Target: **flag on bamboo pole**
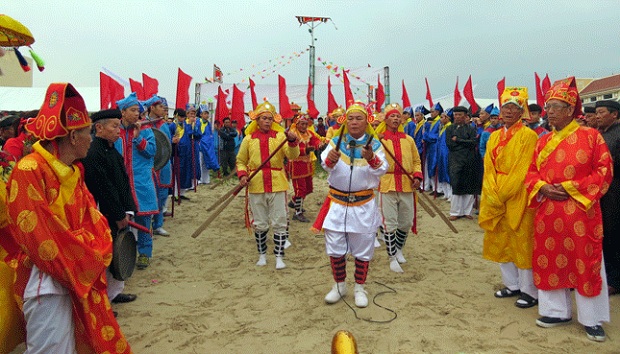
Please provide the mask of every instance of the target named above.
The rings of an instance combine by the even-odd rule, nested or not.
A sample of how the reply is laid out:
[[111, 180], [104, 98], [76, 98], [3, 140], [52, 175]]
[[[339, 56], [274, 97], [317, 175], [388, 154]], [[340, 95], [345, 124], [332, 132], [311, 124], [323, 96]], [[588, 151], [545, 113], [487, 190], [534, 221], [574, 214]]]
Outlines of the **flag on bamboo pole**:
[[541, 81], [541, 80], [537, 73], [535, 71], [535, 76], [536, 96], [536, 102], [539, 106], [543, 107], [544, 105], [544, 95], [542, 90]]
[[462, 98], [458, 87], [458, 77], [457, 75], [456, 83], [454, 91], [454, 105], [455, 107], [458, 106]]
[[347, 108], [352, 104], [356, 101], [355, 100], [350, 86], [350, 82], [348, 78], [347, 72], [343, 67], [343, 77], [344, 85], [345, 103]]
[[258, 106], [257, 99], [255, 91], [255, 85], [254, 81], [250, 78], [249, 79], [249, 83], [251, 95], [252, 105], [252, 109], [254, 110]]
[[384, 87], [380, 81], [380, 74], [378, 74], [378, 86], [375, 97], [376, 103], [375, 102], [376, 106], [375, 105], [376, 112], [381, 112], [383, 104], [384, 104], [385, 100], [385, 94]]
[[192, 79], [192, 77], [185, 73], [178, 67], [178, 73], [177, 86], [176, 97], [175, 108], [180, 108], [185, 109], [187, 104], [189, 103], [189, 89]]
[[286, 93], [286, 82], [284, 78], [280, 75], [278, 75], [279, 102], [280, 114], [283, 119], [289, 119], [293, 118], [294, 114], [291, 108], [289, 99]]
[[545, 77], [542, 81], [542, 89], [543, 97], [544, 97], [551, 86], [550, 78], [549, 77], [547, 73]]
[[222, 89], [221, 86], [218, 86], [218, 92], [216, 101], [217, 107], [216, 105], [215, 120], [220, 124], [222, 124], [224, 118], [228, 117], [230, 115], [230, 111], [226, 103], [227, 95]]
[[464, 87], [463, 94], [466, 99], [470, 105], [470, 110], [472, 114], [478, 111], [479, 107], [475, 100], [473, 90], [472, 84], [471, 75], [470, 75], [467, 82]]
[[501, 107], [501, 96], [505, 88], [505, 85], [506, 79], [504, 76], [502, 79], [498, 81], [497, 85], [498, 95], [498, 103]]
[[125, 97], [124, 92], [124, 86], [117, 81], [113, 78], [109, 76], [102, 72], [100, 72], [100, 106], [102, 110], [117, 107], [116, 101], [123, 99]]
[[430, 108], [434, 107], [434, 106], [433, 102], [429, 85], [427, 78], [425, 78], [426, 88], [426, 99], [428, 100]]
[[137, 95], [138, 100], [146, 100], [146, 96], [145, 98], [144, 93], [143, 85], [138, 81], [129, 78], [130, 86], [132, 92], [136, 92], [136, 97]]
[[335, 99], [331, 90], [332, 85], [331, 84], [330, 80], [330, 76], [328, 76], [328, 109], [327, 107], [328, 112], [327, 113], [329, 114], [333, 112], [337, 107], [338, 109], [338, 105]]
[[143, 73], [142, 72], [143, 86], [143, 91], [145, 98], [146, 99], [150, 98], [154, 95], [158, 95], [158, 84], [159, 86], [158, 80], [147, 75]]
[[235, 121], [238, 123], [237, 127], [243, 127], [245, 123], [244, 110], [244, 99], [243, 101], [244, 92], [240, 90], [233, 84], [233, 93], [231, 113], [231, 121]]
[[312, 90], [312, 86], [313, 87], [309, 76], [308, 81], [308, 88], [306, 97], [307, 99], [308, 110], [308, 114], [312, 119], [316, 119], [318, 117], [319, 113], [314, 102], [311, 97]]
[[411, 107], [411, 105], [407, 90], [404, 83], [404, 80], [402, 80], [402, 96], [403, 108], [410, 107]]

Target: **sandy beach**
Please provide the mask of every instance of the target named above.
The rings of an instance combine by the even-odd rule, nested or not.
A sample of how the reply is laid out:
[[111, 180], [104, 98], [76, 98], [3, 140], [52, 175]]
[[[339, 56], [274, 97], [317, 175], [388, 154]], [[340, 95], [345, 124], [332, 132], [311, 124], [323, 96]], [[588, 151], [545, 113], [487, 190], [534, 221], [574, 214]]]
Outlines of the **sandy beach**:
[[[290, 230], [292, 245], [286, 252], [286, 269], [276, 271], [271, 239], [268, 244], [268, 266], [256, 267], [257, 253], [254, 239], [244, 227], [243, 211], [244, 197], [239, 195], [205, 232], [195, 239], [189, 236], [211, 214], [205, 210], [220, 196], [234, 187], [236, 178], [216, 188], [202, 184], [196, 193], [187, 193], [191, 200], [176, 206], [174, 217], [166, 220], [165, 228], [173, 234], [169, 237], [155, 236], [154, 256], [148, 269], [135, 271], [133, 277], [127, 282], [125, 292], [139, 294], [135, 302], [112, 306], [119, 313], [118, 320], [135, 353], [329, 353], [333, 335], [339, 330], [349, 330], [355, 337], [361, 353], [620, 353], [620, 296], [611, 297], [611, 323], [606, 324], [607, 340], [603, 344], [587, 340], [582, 326], [574, 319], [571, 325], [548, 329], [536, 327], [537, 307], [522, 310], [514, 306], [515, 298], [495, 299], [492, 292], [502, 287], [499, 266], [483, 259], [481, 255], [483, 233], [475, 220], [459, 219], [453, 223], [459, 232], [454, 234], [438, 216], [432, 218], [420, 207], [417, 236], [410, 234], [404, 252], [408, 262], [403, 265], [404, 274], [390, 272], [384, 245], [378, 248], [371, 263], [367, 284], [370, 305], [362, 310], [353, 305], [353, 262], [347, 263], [349, 294], [337, 304], [326, 305], [323, 299], [333, 283], [322, 236], [309, 231], [309, 224], [291, 221]], [[315, 192], [305, 201], [306, 215], [313, 219], [327, 191], [326, 181], [315, 177]], [[437, 198], [435, 204], [447, 214], [450, 204]]]

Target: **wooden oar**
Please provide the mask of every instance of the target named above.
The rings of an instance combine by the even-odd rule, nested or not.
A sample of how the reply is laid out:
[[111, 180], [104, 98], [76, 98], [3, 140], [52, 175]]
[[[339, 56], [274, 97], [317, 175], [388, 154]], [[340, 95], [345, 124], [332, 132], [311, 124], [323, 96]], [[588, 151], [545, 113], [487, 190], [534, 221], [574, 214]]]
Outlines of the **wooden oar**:
[[[431, 199], [423, 193], [418, 193], [423, 196], [426, 200], [435, 210], [446, 224], [454, 233], [458, 233], [458, 231], [450, 221], [437, 206], [433, 203]], [[380, 140], [381, 144], [383, 145], [384, 149], [401, 169], [404, 171], [406, 171], [400, 162], [395, 157], [393, 153], [386, 147], [384, 143]], [[413, 177], [406, 173], [405, 174], [412, 182], [414, 181]]]

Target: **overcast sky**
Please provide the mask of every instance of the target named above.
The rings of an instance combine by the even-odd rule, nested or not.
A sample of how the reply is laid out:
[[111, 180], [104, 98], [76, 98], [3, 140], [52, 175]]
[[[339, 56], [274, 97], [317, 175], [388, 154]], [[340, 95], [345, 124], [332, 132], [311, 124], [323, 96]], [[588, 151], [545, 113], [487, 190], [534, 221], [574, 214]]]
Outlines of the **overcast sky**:
[[[493, 1], [489, 0], [327, 1], [153, 0], [66, 0], [62, 1], [4, 0], [0, 6], [0, 11], [20, 21], [30, 29], [36, 40], [33, 48], [46, 62], [46, 71], [34, 73], [34, 86], [47, 86], [50, 82], [67, 81], [79, 86], [99, 86], [99, 70], [104, 67], [126, 78], [141, 79], [141, 72], [159, 80], [161, 94], [174, 99], [178, 67], [200, 82], [212, 75], [212, 64], [218, 64], [226, 75], [223, 82], [238, 83], [252, 73], [271, 67], [278, 56], [290, 56], [307, 48], [310, 43], [310, 35], [306, 26], [299, 27], [294, 15], [330, 17], [334, 21], [322, 24], [316, 29], [316, 56], [346, 68], [372, 68], [356, 71], [372, 83], [376, 84], [376, 72], [389, 65], [392, 101], [401, 101], [400, 81], [404, 80], [412, 102], [422, 102], [425, 98], [424, 78], [427, 77], [434, 97], [452, 93], [458, 75], [461, 90], [468, 76], [472, 75], [476, 97], [497, 97], [496, 83], [505, 75], [507, 84], [530, 87], [530, 97], [534, 96], [534, 72], [548, 73], [552, 81], [571, 75], [579, 77], [601, 77], [620, 73], [620, 0], [551, 0]], [[306, 84], [308, 75], [308, 56], [306, 52], [288, 64], [274, 68], [291, 84]], [[317, 84], [326, 84], [327, 70], [317, 61]], [[272, 74], [263, 79], [254, 77], [256, 84], [276, 84], [278, 75]], [[342, 92], [335, 92], [338, 102], [344, 101]], [[322, 112], [324, 103], [316, 102]], [[352, 84], [363, 84], [353, 78]]]

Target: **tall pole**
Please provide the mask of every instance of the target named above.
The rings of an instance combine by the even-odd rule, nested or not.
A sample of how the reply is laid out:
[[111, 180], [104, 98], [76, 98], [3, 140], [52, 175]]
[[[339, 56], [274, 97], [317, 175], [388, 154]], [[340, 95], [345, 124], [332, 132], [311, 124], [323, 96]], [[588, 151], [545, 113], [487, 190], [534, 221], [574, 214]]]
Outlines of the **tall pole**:
[[314, 34], [314, 30], [315, 26], [313, 21], [311, 27], [309, 31], [311, 35], [311, 42], [309, 52], [309, 74], [310, 80], [312, 87], [310, 94], [311, 99], [314, 100], [315, 77], [315, 47], [314, 43], [315, 41]]
[[385, 96], [385, 103], [386, 105], [390, 104], [390, 89], [389, 72], [389, 68], [390, 67], [386, 66], [384, 68], [384, 76]]
[[309, 27], [309, 32], [311, 36], [311, 42], [309, 48], [309, 77], [312, 88], [310, 94], [310, 98], [314, 101], [315, 77], [315, 43], [316, 39], [314, 36], [314, 29], [319, 25], [328, 21], [331, 21], [331, 18], [327, 17], [317, 17], [299, 16], [295, 16], [297, 19], [300, 25], [305, 24]]

